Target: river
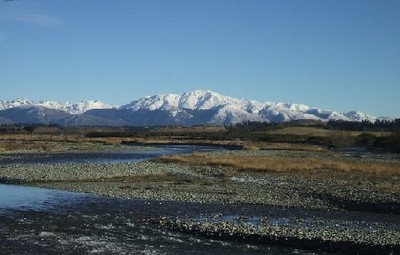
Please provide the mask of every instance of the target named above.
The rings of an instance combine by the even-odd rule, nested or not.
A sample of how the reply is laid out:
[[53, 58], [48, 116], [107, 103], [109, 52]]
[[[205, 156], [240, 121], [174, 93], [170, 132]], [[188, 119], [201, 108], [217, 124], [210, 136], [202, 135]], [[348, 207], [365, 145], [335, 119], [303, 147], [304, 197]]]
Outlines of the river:
[[[252, 244], [240, 241], [223, 241], [164, 229], [155, 224], [148, 223], [147, 219], [156, 219], [164, 215], [192, 216], [211, 213], [217, 206], [197, 203], [108, 198], [80, 193], [75, 193], [22, 186], [0, 184], [0, 254], [7, 254], [219, 254], [223, 255], [246, 254], [327, 254], [322, 252], [309, 251], [279, 246]], [[195, 150], [209, 150], [213, 148], [201, 147], [179, 147], [164, 147], [158, 150], [126, 152], [100, 153], [87, 153], [80, 155], [76, 153], [50, 154], [44, 154], [40, 155], [28, 154], [5, 158], [0, 164], [70, 162], [106, 162], [137, 161], [168, 153], [189, 153]]]

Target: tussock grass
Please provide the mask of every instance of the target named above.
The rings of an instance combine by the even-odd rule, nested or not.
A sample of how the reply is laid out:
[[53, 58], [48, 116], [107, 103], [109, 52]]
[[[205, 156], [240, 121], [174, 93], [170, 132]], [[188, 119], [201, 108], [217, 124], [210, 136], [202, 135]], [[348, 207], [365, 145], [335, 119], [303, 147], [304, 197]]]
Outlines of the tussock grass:
[[[265, 133], [273, 135], [275, 134], [284, 135], [312, 136], [321, 137], [330, 137], [333, 131], [332, 130], [315, 127], [286, 127], [280, 129], [274, 130], [270, 130]], [[362, 134], [369, 134], [376, 137], [386, 137], [388, 136], [392, 133], [383, 131], [382, 132], [372, 131], [343, 131], [343, 133], [344, 133], [350, 137], [356, 137]]]
[[313, 127], [287, 127], [280, 129], [267, 131], [266, 133], [269, 134], [292, 135], [311, 136], [328, 137], [331, 131], [331, 130]]
[[195, 153], [189, 156], [173, 155], [167, 155], [160, 157], [160, 161], [164, 162], [179, 163], [184, 163], [192, 165], [225, 166], [239, 170], [262, 171], [285, 172], [303, 171], [322, 170], [327, 170], [351, 172], [356, 171], [365, 173], [369, 173], [389, 175], [400, 175], [400, 163], [389, 163], [367, 162], [352, 160], [336, 160], [328, 159], [306, 158], [269, 157], [253, 156], [224, 156]]

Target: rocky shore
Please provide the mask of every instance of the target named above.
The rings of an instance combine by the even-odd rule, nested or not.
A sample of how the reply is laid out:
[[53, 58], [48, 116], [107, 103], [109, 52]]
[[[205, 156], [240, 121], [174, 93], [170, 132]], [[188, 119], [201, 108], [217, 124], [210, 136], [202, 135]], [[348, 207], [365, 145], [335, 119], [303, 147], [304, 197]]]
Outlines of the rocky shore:
[[[333, 210], [352, 210], [400, 214], [400, 188], [398, 175], [386, 177], [334, 171], [328, 169], [309, 172], [293, 172], [289, 173], [265, 172], [244, 172], [225, 167], [195, 166], [162, 163], [152, 160], [142, 162], [112, 163], [79, 163], [27, 164], [0, 164], [0, 180], [4, 183], [16, 183], [74, 191], [92, 193], [114, 197], [165, 200], [234, 203], [251, 203], [281, 206]], [[244, 153], [242, 152], [228, 152], [232, 153]]]
[[[230, 239], [291, 245], [306, 248], [314, 248], [330, 251], [355, 252], [361, 254], [380, 251], [381, 254], [398, 254], [400, 250], [400, 188], [398, 176], [365, 175], [360, 173], [337, 172], [326, 169], [309, 172], [295, 172], [287, 173], [238, 171], [232, 168], [213, 166], [195, 166], [161, 163], [154, 159], [135, 163], [79, 163], [31, 164], [0, 164], [0, 181], [4, 183], [15, 183], [109, 196], [119, 198], [134, 198], [163, 201], [176, 201], [210, 203], [216, 203], [222, 206], [254, 204], [265, 207], [265, 212], [259, 209], [257, 215], [243, 214], [239, 211], [228, 213], [215, 213], [211, 215], [200, 215], [196, 218], [190, 217], [166, 217], [150, 220], [163, 227], [189, 233]], [[303, 210], [302, 216], [291, 214], [284, 218], [266, 212], [272, 206], [288, 211]], [[287, 152], [268, 151], [260, 152], [229, 151], [211, 153], [228, 153], [232, 155], [249, 153], [264, 154], [268, 156], [282, 155]], [[291, 151], [293, 157], [305, 157], [305, 152], [294, 155]], [[348, 212], [356, 212], [357, 217]], [[365, 160], [382, 160], [369, 158]]]
[[[361, 254], [398, 254], [400, 251], [400, 235], [398, 231], [388, 231], [382, 226], [375, 226], [376, 230], [347, 227], [349, 224], [355, 227], [360, 222], [352, 221], [342, 221], [338, 224], [330, 225], [330, 221], [323, 221], [319, 227], [311, 225], [300, 226], [295, 224], [291, 225], [275, 225], [267, 222], [261, 217], [261, 222], [257, 224], [240, 221], [211, 221], [205, 220], [199, 221], [175, 219], [173, 220], [160, 219], [160, 225], [170, 229], [192, 234], [206, 236], [214, 238], [237, 240], [260, 244], [264, 243], [275, 244], [307, 249], [314, 249], [338, 253]], [[296, 223], [304, 220], [296, 218]]]

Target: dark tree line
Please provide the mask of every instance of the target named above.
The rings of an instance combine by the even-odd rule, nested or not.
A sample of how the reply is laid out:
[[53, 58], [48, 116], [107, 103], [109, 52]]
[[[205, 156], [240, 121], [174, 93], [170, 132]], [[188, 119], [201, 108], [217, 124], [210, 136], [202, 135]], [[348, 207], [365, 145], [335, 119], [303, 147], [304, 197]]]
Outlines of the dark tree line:
[[399, 130], [400, 128], [400, 119], [396, 118], [398, 119], [390, 120], [379, 120], [379, 119], [374, 122], [366, 121], [359, 122], [353, 121], [331, 120], [327, 122], [327, 128], [332, 129], [348, 130], [355, 131], [392, 131]]
[[41, 127], [52, 128], [57, 128], [61, 129], [64, 128], [60, 125], [56, 124], [32, 124], [11, 123], [7, 124], [4, 124], [0, 125], [0, 133], [25, 133], [23, 132], [31, 133], [37, 128]]

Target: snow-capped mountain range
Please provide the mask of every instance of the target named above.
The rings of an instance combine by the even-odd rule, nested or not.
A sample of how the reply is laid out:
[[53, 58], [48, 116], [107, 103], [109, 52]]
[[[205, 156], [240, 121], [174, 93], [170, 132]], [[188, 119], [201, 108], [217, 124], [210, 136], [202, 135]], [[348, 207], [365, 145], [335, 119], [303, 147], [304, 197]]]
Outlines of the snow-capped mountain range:
[[69, 103], [68, 101], [64, 102], [50, 101], [39, 101], [37, 104], [33, 101], [25, 99], [19, 99], [11, 101], [0, 101], [0, 110], [8, 109], [12, 108], [21, 107], [44, 107], [50, 109], [61, 110], [67, 112], [71, 114], [82, 114], [87, 111], [93, 109], [106, 109], [117, 108], [117, 106], [113, 105], [106, 104], [102, 102], [96, 100], [92, 100], [82, 101], [78, 103]]
[[239, 123], [247, 121], [274, 122], [279, 122], [303, 119], [319, 120], [323, 121], [334, 120], [359, 121], [367, 120], [374, 122], [376, 117], [357, 111], [339, 112], [312, 107], [302, 104], [294, 104], [270, 102], [261, 102], [244, 99], [239, 99], [226, 96], [207, 90], [197, 90], [180, 95], [172, 94], [163, 94], [144, 97], [121, 106], [116, 106], [93, 100], [76, 103], [49, 101], [41, 101], [36, 103], [30, 100], [20, 99], [12, 101], [0, 101], [0, 123], [52, 123], [64, 125], [135, 125], [140, 126], [163, 125], [187, 125], [210, 124], [224, 124]]

